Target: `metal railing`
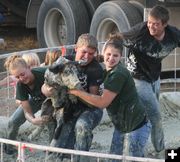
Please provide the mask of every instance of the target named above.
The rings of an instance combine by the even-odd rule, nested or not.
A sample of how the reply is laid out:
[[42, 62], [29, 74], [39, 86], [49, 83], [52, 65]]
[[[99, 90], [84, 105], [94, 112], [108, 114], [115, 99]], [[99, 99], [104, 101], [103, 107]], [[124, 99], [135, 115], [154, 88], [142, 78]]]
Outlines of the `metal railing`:
[[157, 159], [147, 158], [137, 157], [117, 155], [101, 153], [91, 152], [74, 150], [66, 149], [59, 148], [46, 146], [33, 144], [9, 140], [1, 138], [0, 137], [1, 149], [1, 158], [0, 156], [1, 162], [3, 162], [3, 147], [4, 143], [13, 145], [17, 147], [18, 153], [17, 157], [16, 162], [26, 162], [25, 150], [27, 149], [34, 150], [34, 149], [38, 150], [45, 151], [45, 155], [44, 160], [43, 162], [48, 162], [48, 158], [47, 160], [48, 154], [50, 152], [55, 152], [60, 153], [69, 154], [71, 158], [70, 157], [70, 162], [74, 162], [74, 156], [78, 155], [83, 156], [90, 157], [94, 157], [96, 158], [96, 162], [100, 162], [101, 159], [117, 160], [130, 161], [149, 162], [162, 162], [166, 161], [162, 159]]

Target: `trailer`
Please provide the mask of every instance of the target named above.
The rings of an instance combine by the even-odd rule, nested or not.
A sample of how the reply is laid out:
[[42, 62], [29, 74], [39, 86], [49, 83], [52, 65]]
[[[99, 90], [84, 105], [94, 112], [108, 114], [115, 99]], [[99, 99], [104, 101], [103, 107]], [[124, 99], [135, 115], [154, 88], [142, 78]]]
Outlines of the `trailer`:
[[[146, 20], [148, 12], [154, 5], [158, 4], [166, 6], [170, 11], [170, 24], [180, 27], [179, 14], [180, 16], [180, 0], [22, 0], [0, 0], [0, 15], [1, 13], [0, 25], [13, 25], [13, 24], [26, 26], [28, 28], [36, 28], [37, 32], [37, 37], [40, 47], [52, 47], [62, 45], [69, 45], [75, 43], [80, 34], [89, 32], [96, 36], [99, 42], [104, 42], [110, 33], [119, 32], [117, 31], [123, 32], [129, 30], [133, 26], [138, 23]], [[162, 72], [171, 72], [175, 64], [177, 72], [179, 76], [180, 64], [180, 50], [176, 49], [169, 58], [169, 56], [163, 61]], [[176, 58], [174, 57], [174, 53], [176, 53]]]

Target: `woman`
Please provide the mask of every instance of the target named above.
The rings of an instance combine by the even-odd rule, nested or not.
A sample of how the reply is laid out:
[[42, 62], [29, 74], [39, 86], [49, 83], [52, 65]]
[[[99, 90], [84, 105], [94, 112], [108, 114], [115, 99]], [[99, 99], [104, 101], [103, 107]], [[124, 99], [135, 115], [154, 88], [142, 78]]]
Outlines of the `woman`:
[[[22, 57], [26, 62], [29, 67], [32, 68], [40, 66], [40, 60], [37, 54], [35, 53], [29, 53], [27, 54], [23, 54]], [[17, 79], [12, 75], [10, 75], [6, 77], [0, 81], [0, 86], [5, 86], [9, 85], [12, 86], [16, 86], [16, 84], [18, 80], [19, 79]]]
[[[27, 120], [31, 123], [35, 125], [41, 125], [48, 121], [48, 119], [46, 122], [46, 118], [36, 117], [34, 115], [37, 111], [41, 109], [42, 102], [44, 101], [46, 97], [42, 94], [41, 89], [41, 87], [44, 83], [44, 75], [46, 68], [40, 67], [34, 68], [30, 68], [26, 62], [20, 55], [15, 54], [8, 57], [5, 62], [5, 66], [7, 70], [13, 76], [17, 79], [16, 92], [16, 99], [19, 100], [21, 104], [19, 106], [16, 110], [11, 116], [8, 122], [7, 134], [7, 138], [12, 140], [16, 140], [20, 126]], [[14, 154], [16, 151], [13, 146], [9, 145], [5, 145], [5, 152], [8, 154]], [[48, 130], [49, 128], [50, 138], [51, 138], [53, 131], [54, 123], [50, 123], [48, 122], [49, 125]]]
[[144, 156], [144, 147], [147, 141], [149, 135], [150, 129], [149, 123], [148, 123], [146, 118], [144, 109], [138, 97], [133, 79], [130, 74], [128, 70], [124, 67], [120, 61], [122, 56], [123, 46], [122, 38], [120, 36], [112, 35], [108, 41], [105, 44], [103, 48], [104, 61], [106, 72], [103, 83], [104, 83], [104, 88], [101, 96], [97, 95], [90, 94], [86, 92], [79, 90], [70, 90], [69, 93], [74, 95], [80, 98], [86, 102], [101, 109], [106, 108], [109, 116], [113, 123], [115, 128], [112, 141], [111, 148], [111, 153], [116, 154], [122, 154], [123, 148], [123, 141], [125, 133], [130, 133], [130, 151], [133, 156], [140, 156], [140, 157]]

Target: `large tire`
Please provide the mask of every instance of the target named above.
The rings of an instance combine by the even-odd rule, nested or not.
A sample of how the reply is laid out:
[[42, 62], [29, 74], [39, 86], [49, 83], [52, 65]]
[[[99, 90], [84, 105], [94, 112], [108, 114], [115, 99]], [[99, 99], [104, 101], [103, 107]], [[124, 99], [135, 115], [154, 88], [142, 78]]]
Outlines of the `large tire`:
[[121, 0], [117, 1], [112, 1], [106, 2], [99, 6], [94, 14], [93, 18], [91, 22], [90, 33], [94, 35], [99, 40], [97, 41], [103, 42], [107, 39], [110, 33], [123, 32], [127, 31], [128, 30], [133, 26], [138, 23], [142, 21], [142, 17], [136, 8], [131, 4], [125, 1]]
[[82, 1], [83, 0], [43, 0], [39, 10], [37, 24], [37, 35], [39, 43], [41, 47], [50, 47], [64, 45], [74, 44], [77, 40], [80, 34], [88, 32], [89, 30], [90, 23], [88, 15], [85, 7]]
[[99, 5], [108, 0], [85, 0], [83, 1], [88, 11], [88, 13], [90, 20], [91, 20], [95, 11], [98, 7]]
[[130, 3], [137, 9], [140, 14], [142, 18], [143, 21], [144, 13], [144, 5], [137, 1], [133, 0], [128, 2]]

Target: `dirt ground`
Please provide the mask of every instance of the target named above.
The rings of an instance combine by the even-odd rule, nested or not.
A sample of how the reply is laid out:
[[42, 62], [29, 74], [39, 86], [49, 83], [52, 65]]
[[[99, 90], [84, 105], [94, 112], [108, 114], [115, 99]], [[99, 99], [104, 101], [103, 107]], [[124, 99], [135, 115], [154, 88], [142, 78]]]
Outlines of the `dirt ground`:
[[36, 30], [34, 29], [28, 29], [24, 27], [20, 26], [15, 26], [9, 27], [5, 26], [7, 27], [0, 27], [0, 38], [3, 38], [6, 44], [4, 49], [0, 49], [2, 50], [1, 52], [2, 54], [2, 51], [6, 52], [10, 51], [14, 52], [15, 51], [25, 50], [29, 49], [38, 48], [38, 44], [36, 34]]
[[[0, 45], [0, 55], [9, 53], [14, 52], [31, 49], [38, 48], [38, 44], [36, 34], [36, 30], [34, 29], [28, 29], [22, 26], [13, 26], [9, 27], [5, 26], [0, 26], [0, 38], [3, 38], [5, 43], [3, 47], [3, 45]], [[5, 59], [0, 59], [0, 71], [4, 71], [5, 70], [3, 65]]]

